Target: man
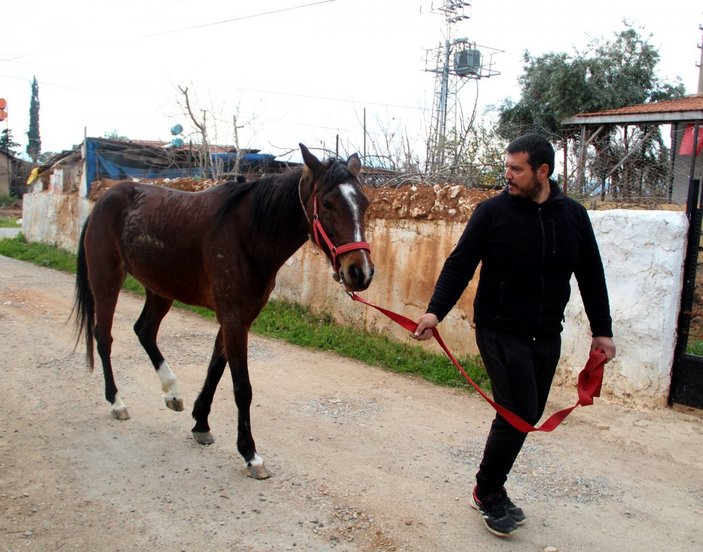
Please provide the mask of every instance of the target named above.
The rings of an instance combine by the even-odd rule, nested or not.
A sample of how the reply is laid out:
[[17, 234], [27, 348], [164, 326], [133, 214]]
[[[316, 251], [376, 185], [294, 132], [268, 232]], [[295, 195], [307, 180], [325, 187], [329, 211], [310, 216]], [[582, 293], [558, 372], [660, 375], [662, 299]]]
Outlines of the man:
[[[480, 278], [474, 304], [476, 341], [491, 383], [494, 400], [531, 424], [536, 424], [543, 413], [560, 355], [562, 323], [565, 308], [570, 295], [570, 278], [575, 274], [592, 331], [591, 350], [601, 347], [610, 361], [616, 354], [604, 271], [598, 247], [586, 209], [562, 193], [556, 182], [550, 179], [554, 169], [554, 149], [544, 137], [529, 133], [509, 143], [505, 160], [506, 188], [502, 193], [478, 205], [455, 248], [445, 262], [426, 312], [419, 320], [413, 337], [419, 340], [430, 339], [432, 331], [455, 305], [481, 262]], [[525, 513], [510, 500], [503, 486], [527, 435], [511, 427], [502, 416], [496, 415], [491, 427], [471, 498], [471, 505], [479, 510], [488, 529], [498, 536], [510, 536], [526, 519]]]

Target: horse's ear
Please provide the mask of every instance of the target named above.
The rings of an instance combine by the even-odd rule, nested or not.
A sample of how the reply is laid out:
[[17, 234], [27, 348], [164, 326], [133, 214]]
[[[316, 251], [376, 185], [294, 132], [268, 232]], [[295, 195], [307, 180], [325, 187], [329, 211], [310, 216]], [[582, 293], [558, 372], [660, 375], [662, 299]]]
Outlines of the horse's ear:
[[322, 167], [322, 163], [312, 154], [304, 144], [299, 143], [304, 162], [307, 168], [314, 174], [318, 174]]
[[347, 165], [349, 169], [355, 177], [358, 177], [359, 173], [361, 169], [361, 162], [359, 157], [357, 153], [353, 153], [347, 160]]

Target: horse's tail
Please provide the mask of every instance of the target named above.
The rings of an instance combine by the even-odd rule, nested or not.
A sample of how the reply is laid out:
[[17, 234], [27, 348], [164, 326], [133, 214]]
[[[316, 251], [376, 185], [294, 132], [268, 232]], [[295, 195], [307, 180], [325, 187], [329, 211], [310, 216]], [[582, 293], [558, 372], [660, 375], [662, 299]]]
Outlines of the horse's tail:
[[78, 247], [74, 306], [71, 314], [75, 315], [76, 339], [75, 350], [82, 334], [85, 336], [86, 356], [87, 364], [92, 371], [94, 368], [94, 331], [95, 321], [94, 298], [88, 278], [87, 264], [85, 252], [85, 245], [84, 240], [88, 223], [87, 218], [80, 236]]

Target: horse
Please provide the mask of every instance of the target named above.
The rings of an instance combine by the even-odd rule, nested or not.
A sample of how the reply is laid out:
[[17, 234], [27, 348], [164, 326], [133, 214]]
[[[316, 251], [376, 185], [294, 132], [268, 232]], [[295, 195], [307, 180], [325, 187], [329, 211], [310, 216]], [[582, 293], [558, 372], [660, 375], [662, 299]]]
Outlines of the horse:
[[116, 386], [111, 363], [112, 325], [119, 292], [128, 273], [145, 287], [145, 305], [133, 328], [160, 380], [166, 406], [177, 412], [185, 408], [176, 376], [155, 342], [161, 322], [175, 301], [213, 309], [219, 326], [205, 380], [191, 413], [195, 421], [192, 433], [198, 444], [213, 444], [208, 418], [215, 392], [227, 363], [230, 369], [238, 415], [237, 447], [252, 477], [262, 480], [270, 476], [257, 451], [249, 422], [252, 393], [247, 363], [248, 331], [273, 291], [277, 271], [309, 238], [323, 251], [333, 269], [333, 277], [349, 292], [365, 290], [371, 284], [374, 268], [364, 229], [365, 213], [369, 203], [358, 180], [361, 164], [355, 153], [346, 160], [319, 161], [303, 144], [299, 144], [304, 163], [283, 173], [249, 181], [231, 181], [197, 192], [180, 191], [150, 184], [122, 182], [111, 187], [96, 202], [81, 231], [78, 248], [74, 309], [78, 344], [84, 335], [87, 365], [94, 370], [94, 346], [101, 360], [105, 383], [105, 397], [110, 404], [113, 418], [126, 421], [130, 416]]

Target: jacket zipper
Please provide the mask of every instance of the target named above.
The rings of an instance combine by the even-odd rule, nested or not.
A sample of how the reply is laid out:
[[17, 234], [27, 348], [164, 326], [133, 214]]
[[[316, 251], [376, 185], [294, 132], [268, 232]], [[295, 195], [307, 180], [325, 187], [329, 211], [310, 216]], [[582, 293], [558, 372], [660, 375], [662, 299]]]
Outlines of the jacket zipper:
[[541, 288], [540, 292], [539, 309], [539, 317], [542, 318], [545, 289], [544, 271], [546, 260], [546, 250], [547, 246], [546, 241], [546, 234], [544, 226], [544, 222], [542, 216], [543, 213], [541, 205], [538, 208], [538, 219], [540, 230], [542, 243], [541, 244], [542, 254], [540, 276], [540, 284]]

